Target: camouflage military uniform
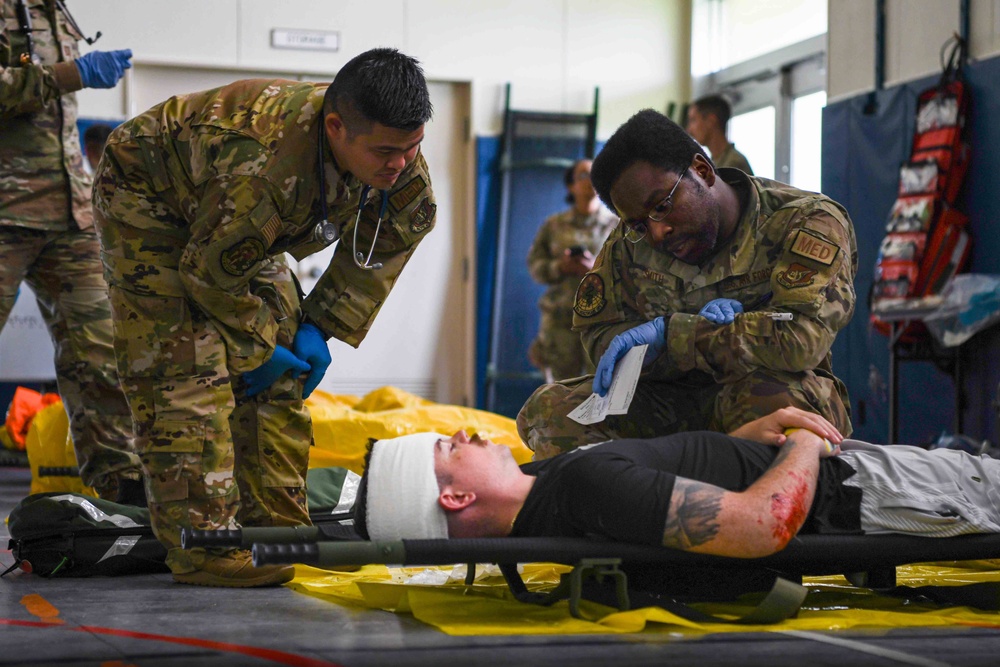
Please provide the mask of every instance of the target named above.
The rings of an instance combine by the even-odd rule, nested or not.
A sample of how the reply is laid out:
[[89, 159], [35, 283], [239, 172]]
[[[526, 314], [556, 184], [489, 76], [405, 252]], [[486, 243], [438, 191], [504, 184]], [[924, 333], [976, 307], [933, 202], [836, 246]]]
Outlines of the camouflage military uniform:
[[532, 344], [538, 360], [551, 369], [555, 379], [576, 377], [594, 370], [593, 366], [586, 357], [578, 333], [571, 330], [574, 298], [581, 276], [563, 274], [558, 268], [566, 249], [579, 246], [596, 255], [617, 221], [617, 217], [602, 207], [595, 214], [581, 215], [573, 208], [553, 215], [546, 219], [535, 238], [527, 258], [529, 273], [535, 281], [550, 285], [538, 303], [541, 313], [539, 332]]
[[713, 162], [717, 168], [737, 168], [752, 176], [753, 172], [746, 157], [736, 149], [734, 144], [728, 142], [726, 150], [721, 154], [717, 160], [713, 157]]
[[357, 245], [366, 252], [371, 247], [383, 196], [387, 207], [371, 261], [384, 264], [381, 270], [365, 271], [354, 266], [351, 243], [363, 185], [352, 176], [339, 174], [324, 136], [322, 140], [329, 218], [343, 236], [326, 271], [303, 303], [282, 254], [287, 251], [300, 259], [324, 247], [313, 238], [320, 211], [318, 164], [324, 85], [283, 81], [250, 80], [171, 99], [134, 118], [110, 135], [96, 178], [94, 204], [115, 317], [115, 343], [121, 377], [132, 407], [154, 529], [169, 549], [168, 562], [176, 574], [196, 570], [204, 553], [178, 549], [180, 527], [216, 529], [245, 525], [309, 524], [303, 487], [313, 429], [302, 399], [302, 382], [286, 374], [267, 390], [250, 399], [241, 388], [240, 374], [263, 365], [278, 344], [289, 348], [303, 316], [330, 336], [358, 346], [410, 256], [434, 223], [436, 210], [426, 164], [419, 153], [390, 191], [375, 194], [362, 209]]
[[[627, 416], [611, 416], [593, 426], [581, 426], [566, 415], [590, 395], [592, 379], [542, 386], [526, 403], [518, 416], [519, 433], [539, 459], [588, 443], [623, 437], [649, 437], [687, 430], [707, 429], [726, 432], [782, 406], [793, 405], [823, 414], [847, 436], [851, 430], [846, 386], [832, 374], [830, 349], [837, 331], [847, 324], [854, 310], [857, 255], [853, 226], [845, 210], [829, 198], [769, 180], [749, 177], [736, 170], [722, 169], [718, 174], [746, 197], [742, 216], [730, 240], [702, 267], [685, 264], [643, 242], [633, 245], [623, 238], [621, 227], [615, 229], [577, 291], [574, 322], [592, 359], [599, 359], [615, 335], [663, 314], [668, 321], [666, 348], [642, 375]], [[717, 325], [696, 314], [708, 301], [723, 297], [739, 300], [748, 310], [729, 325]], [[772, 321], [767, 312], [792, 313], [792, 321]]]
[[140, 479], [139, 460], [132, 451], [132, 427], [127, 404], [118, 384], [112, 342], [110, 310], [90, 203], [91, 180], [85, 173], [76, 123], [77, 107], [74, 91], [83, 87], [75, 62], [80, 35], [70, 27], [54, 0], [28, 2], [33, 28], [33, 50], [39, 64], [23, 64], [20, 57], [26, 50], [26, 40], [18, 25], [15, 0], [0, 0], [0, 231], [0, 328], [6, 322], [22, 279], [32, 287], [55, 344], [58, 388], [70, 418], [70, 428], [83, 480], [107, 498], [114, 499], [119, 478]]

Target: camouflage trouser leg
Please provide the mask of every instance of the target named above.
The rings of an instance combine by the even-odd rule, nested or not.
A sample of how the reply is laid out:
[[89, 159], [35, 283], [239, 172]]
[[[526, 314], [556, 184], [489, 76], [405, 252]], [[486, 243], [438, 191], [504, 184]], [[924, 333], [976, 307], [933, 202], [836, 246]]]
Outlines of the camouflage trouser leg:
[[846, 396], [846, 389], [840, 381], [809, 371], [795, 373], [764, 370], [759, 370], [737, 383], [726, 385], [720, 393], [715, 406], [714, 420], [723, 432], [730, 432], [742, 425], [787, 406], [793, 406], [823, 415], [847, 438], [852, 431], [848, 404], [841, 398]]
[[95, 488], [102, 497], [114, 500], [119, 478], [141, 479], [141, 469], [132, 443], [132, 424], [127, 402], [119, 385], [112, 343], [112, 325], [107, 286], [104, 280], [98, 240], [94, 233], [80, 231], [48, 232], [6, 227], [0, 229], [0, 327], [6, 322], [20, 281], [25, 279], [35, 293], [41, 313], [50, 331], [56, 352], [55, 363], [59, 391], [70, 420], [70, 430], [84, 483]]
[[204, 556], [204, 551], [180, 549], [180, 528], [235, 529], [239, 495], [233, 472], [235, 463], [229, 421], [235, 403], [226, 361], [226, 347], [216, 328], [182, 296], [135, 293], [113, 285], [110, 290], [115, 322], [115, 346], [122, 382], [132, 411], [136, 432], [136, 445], [145, 471], [147, 495], [153, 530], [168, 549], [167, 563], [176, 574], [195, 570]]
[[[242, 504], [237, 518], [241, 525], [259, 526], [310, 525], [306, 502], [305, 479], [312, 436], [312, 425], [309, 413], [302, 400], [302, 381], [286, 374], [269, 389], [250, 399], [237, 392], [237, 405], [230, 419], [237, 464], [236, 474]], [[261, 270], [251, 283], [251, 290], [269, 303], [281, 325], [277, 344], [291, 349], [299, 318], [299, 298], [286, 261], [280, 258]]]
[[560, 380], [578, 377], [595, 371], [585, 352], [579, 334], [571, 330], [572, 320], [552, 313], [542, 312], [536, 349], [545, 365], [551, 370], [553, 379]]
[[593, 375], [583, 378], [542, 386], [529, 398], [517, 416], [517, 426], [521, 438], [534, 453], [534, 460], [544, 459], [586, 444], [621, 438], [649, 438], [682, 431], [712, 429], [711, 412], [718, 386], [714, 385], [654, 382], [639, 380], [628, 414], [608, 417], [596, 424], [582, 425], [569, 418], [568, 414], [592, 394]]

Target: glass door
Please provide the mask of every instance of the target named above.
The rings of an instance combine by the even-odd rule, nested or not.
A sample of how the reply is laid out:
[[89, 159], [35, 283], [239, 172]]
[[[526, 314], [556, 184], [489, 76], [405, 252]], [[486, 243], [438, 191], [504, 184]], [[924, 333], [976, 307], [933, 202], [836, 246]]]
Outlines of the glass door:
[[[742, 64], [731, 80], [718, 85], [716, 91], [731, 100], [733, 113], [728, 130], [729, 139], [747, 158], [755, 175], [784, 182], [806, 190], [818, 191], [820, 187], [822, 110], [826, 103], [825, 84], [825, 54], [822, 50], [809, 52], [808, 45], [802, 44], [785, 53], [779, 51], [755, 61]], [[726, 72], [716, 74], [716, 79], [726, 80]]]

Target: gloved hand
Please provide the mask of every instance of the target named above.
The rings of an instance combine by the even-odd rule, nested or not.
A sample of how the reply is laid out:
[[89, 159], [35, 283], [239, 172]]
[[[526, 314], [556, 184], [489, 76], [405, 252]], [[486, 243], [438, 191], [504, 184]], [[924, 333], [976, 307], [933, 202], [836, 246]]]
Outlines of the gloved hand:
[[700, 310], [698, 314], [703, 317], [716, 324], [728, 324], [733, 322], [736, 314], [744, 312], [742, 304], [737, 300], [725, 298], [718, 298], [709, 302]]
[[666, 345], [665, 331], [667, 326], [662, 316], [623, 332], [614, 337], [599, 362], [593, 382], [593, 391], [601, 396], [605, 396], [610, 388], [614, 369], [619, 359], [623, 357], [633, 347], [645, 344], [649, 345], [643, 362], [643, 366], [653, 362]]
[[125, 69], [131, 68], [130, 60], [133, 52], [129, 49], [111, 51], [96, 51], [85, 54], [75, 61], [80, 73], [84, 88], [113, 88], [124, 74]]
[[332, 361], [327, 342], [321, 331], [314, 325], [307, 323], [302, 323], [299, 328], [293, 342], [293, 351], [296, 357], [308, 363], [311, 369], [304, 385], [303, 392], [303, 398], [307, 398], [318, 385]]
[[291, 370], [296, 376], [310, 370], [310, 365], [298, 357], [288, 348], [281, 346], [277, 346], [268, 361], [258, 368], [244, 373], [243, 377], [246, 387], [246, 391], [249, 396], [253, 396], [267, 389], [285, 373]]

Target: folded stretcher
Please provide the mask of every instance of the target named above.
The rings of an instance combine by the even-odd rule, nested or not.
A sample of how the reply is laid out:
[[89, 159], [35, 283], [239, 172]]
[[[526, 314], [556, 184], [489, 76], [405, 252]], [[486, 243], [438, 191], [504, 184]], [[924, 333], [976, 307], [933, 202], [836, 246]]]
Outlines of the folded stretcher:
[[[764, 558], [742, 559], [691, 553], [667, 548], [578, 538], [513, 538], [368, 541], [359, 539], [350, 526], [335, 523], [308, 527], [282, 528], [248, 528], [232, 531], [185, 531], [182, 536], [185, 548], [237, 546], [253, 549], [255, 565], [298, 563], [323, 567], [376, 564], [407, 566], [426, 566], [470, 563], [467, 584], [474, 578], [475, 563], [497, 563], [513, 595], [520, 601], [546, 605], [568, 598], [572, 614], [579, 616], [579, 601], [584, 598], [607, 603], [609, 592], [586, 583], [613, 582], [612, 601], [620, 609], [628, 609], [635, 602], [658, 605], [693, 620], [760, 624], [777, 622], [794, 615], [804, 600], [806, 591], [801, 585], [802, 576], [843, 574], [852, 585], [884, 590], [895, 587], [895, 566], [922, 562], [1000, 559], [1000, 534], [986, 534], [947, 538], [932, 538], [902, 535], [804, 535], [796, 537], [784, 550]], [[753, 611], [735, 621], [708, 616], [677, 602], [682, 599], [704, 599], [706, 595], [730, 599], [743, 593], [764, 591], [771, 590]], [[529, 592], [517, 572], [516, 563], [547, 562], [569, 565], [573, 568], [556, 590], [544, 594]]]

